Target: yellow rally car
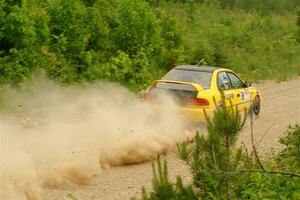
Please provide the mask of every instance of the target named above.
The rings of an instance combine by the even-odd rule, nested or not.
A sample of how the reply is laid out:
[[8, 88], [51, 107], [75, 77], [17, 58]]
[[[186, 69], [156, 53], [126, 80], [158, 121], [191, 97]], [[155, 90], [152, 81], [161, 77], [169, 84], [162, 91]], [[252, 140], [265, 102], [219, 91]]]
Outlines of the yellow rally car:
[[222, 102], [221, 90], [224, 93], [226, 106], [237, 106], [240, 111], [252, 109], [255, 116], [258, 116], [260, 111], [260, 95], [258, 90], [249, 83], [244, 81], [234, 72], [228, 69], [216, 67], [189, 65], [185, 65], [183, 66], [177, 66], [170, 71], [160, 80], [154, 81], [150, 87], [144, 92], [144, 98], [147, 102], [156, 103], [159, 96], [166, 94], [172, 97], [178, 106], [178, 110], [182, 115], [192, 121], [205, 121], [203, 109], [205, 109], [208, 115], [212, 116], [216, 107], [221, 106]]

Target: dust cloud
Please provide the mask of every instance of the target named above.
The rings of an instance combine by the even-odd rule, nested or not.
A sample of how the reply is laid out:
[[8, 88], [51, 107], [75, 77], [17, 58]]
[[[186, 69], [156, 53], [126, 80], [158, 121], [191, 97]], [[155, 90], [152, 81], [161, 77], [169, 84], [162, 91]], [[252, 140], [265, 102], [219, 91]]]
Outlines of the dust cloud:
[[176, 113], [175, 109], [171, 109], [174, 105], [170, 99], [164, 107], [165, 112], [157, 112], [154, 107], [146, 103], [124, 88], [116, 84], [103, 82], [91, 85], [63, 86], [43, 78], [35, 78], [26, 88], [20, 89], [5, 88], [1, 91], [0, 98], [1, 103], [0, 120], [1, 157], [0, 162], [0, 185], [1, 199], [11, 200], [9, 199], [28, 200], [39, 199], [43, 187], [65, 187], [71, 184], [85, 185], [89, 183], [93, 177], [101, 174], [101, 169], [113, 166], [133, 164], [155, 159], [157, 154], [167, 154], [177, 141], [193, 138], [189, 132], [184, 133], [184, 122]]

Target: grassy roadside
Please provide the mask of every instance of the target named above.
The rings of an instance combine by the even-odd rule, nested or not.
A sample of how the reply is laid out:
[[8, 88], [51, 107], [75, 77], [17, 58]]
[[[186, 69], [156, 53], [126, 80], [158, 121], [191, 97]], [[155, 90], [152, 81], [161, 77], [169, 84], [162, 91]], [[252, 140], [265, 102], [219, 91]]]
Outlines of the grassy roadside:
[[297, 28], [296, 23], [297, 19], [295, 13], [288, 13], [283, 15], [275, 14], [263, 15], [253, 12], [247, 12], [240, 10], [221, 9], [216, 7], [203, 4], [189, 3], [178, 3], [162, 2], [159, 7], [170, 15], [176, 17], [183, 30], [186, 63], [197, 63], [224, 66], [232, 69], [248, 79], [253, 81], [266, 80], [286, 80], [300, 74], [300, 45], [296, 42]]

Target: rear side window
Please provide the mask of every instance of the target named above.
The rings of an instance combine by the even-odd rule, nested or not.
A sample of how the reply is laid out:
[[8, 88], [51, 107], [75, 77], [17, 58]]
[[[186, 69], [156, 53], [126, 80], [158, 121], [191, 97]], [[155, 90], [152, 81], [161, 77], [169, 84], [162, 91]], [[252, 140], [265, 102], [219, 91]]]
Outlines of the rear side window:
[[210, 87], [210, 85], [212, 74], [211, 72], [207, 72], [195, 71], [187, 70], [173, 69], [162, 79], [165, 80], [170, 80], [177, 81], [194, 83], [198, 84], [205, 89], [211, 88]]
[[218, 88], [221, 90], [228, 90], [232, 89], [232, 86], [228, 76], [227, 76], [226, 72], [219, 72], [218, 75], [217, 80]]

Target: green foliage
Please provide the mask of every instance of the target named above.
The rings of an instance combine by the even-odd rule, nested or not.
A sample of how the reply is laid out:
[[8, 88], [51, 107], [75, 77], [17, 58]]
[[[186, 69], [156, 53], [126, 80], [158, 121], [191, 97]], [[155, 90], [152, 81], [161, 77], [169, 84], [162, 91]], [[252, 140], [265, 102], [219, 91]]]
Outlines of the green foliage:
[[[284, 146], [283, 150], [262, 162], [257, 158], [253, 152], [249, 152], [245, 149], [236, 147], [236, 142], [239, 132], [244, 125], [246, 115], [243, 119], [234, 107], [224, 107], [215, 111], [215, 116], [211, 119], [207, 117], [207, 122], [208, 136], [200, 136], [198, 132], [195, 137], [195, 144], [190, 148], [191, 152], [191, 156], [186, 160], [192, 171], [193, 179], [193, 184], [179, 190], [185, 192], [188, 187], [190, 197], [186, 197], [182, 198], [182, 193], [175, 188], [179, 185], [182, 185], [180, 178], [176, 185], [168, 181], [167, 165], [165, 160], [164, 168], [158, 159], [158, 170], [154, 170], [153, 191], [148, 194], [144, 189], [142, 199], [227, 199], [300, 199], [300, 193], [300, 131], [299, 126], [290, 127], [285, 136], [279, 140]], [[179, 154], [187, 155], [187, 143], [178, 145]]]
[[256, 12], [252, 13], [247, 13], [237, 9], [221, 9], [214, 5], [206, 3], [194, 5], [193, 15], [194, 17], [193, 23], [190, 23], [190, 17], [187, 11], [190, 7], [189, 4], [168, 4], [162, 2], [159, 7], [171, 15], [177, 16], [181, 25], [185, 31], [184, 43], [186, 63], [196, 64], [197, 63], [230, 68], [250, 80], [255, 81], [266, 79], [275, 80], [285, 80], [300, 74], [300, 68], [299, 64], [300, 60], [300, 47], [297, 41], [297, 30], [294, 11], [286, 15], [281, 15], [272, 13], [269, 15], [262, 15]]
[[114, 28], [113, 35], [114, 40], [118, 46], [118, 49], [122, 50], [130, 55], [134, 55], [138, 53], [143, 47], [146, 50], [154, 51], [156, 40], [158, 39], [156, 34], [157, 34], [156, 28], [158, 26], [155, 14], [149, 8], [147, 4], [141, 1], [136, 0], [132, 1], [128, 0], [129, 1], [120, 1], [120, 7], [118, 10], [119, 13], [117, 21], [118, 25]]
[[208, 135], [205, 137], [197, 134], [195, 138], [195, 147], [192, 151], [192, 158], [190, 162], [194, 178], [194, 186], [201, 188], [200, 196], [205, 197], [212, 195], [220, 199], [226, 198], [231, 199], [233, 194], [231, 192], [233, 188], [232, 184], [235, 179], [227, 175], [225, 172], [235, 171], [239, 166], [241, 158], [242, 149], [236, 149], [235, 146], [238, 136], [238, 134], [245, 124], [246, 116], [242, 119], [237, 109], [233, 107], [228, 107], [224, 106], [215, 111], [213, 119], [210, 119], [207, 115], [207, 127]]
[[180, 58], [180, 52], [182, 41], [181, 30], [175, 20], [158, 10], [154, 10], [145, 2], [141, 0], [127, 1], [117, 0], [105, 1], [101, 0], [89, 1], [77, 0], [73, 1], [53, 0], [31, 1], [21, 1], [17, 3], [10, 3], [0, 0], [0, 27], [0, 42], [1, 46], [0, 53], [0, 84], [7, 83], [19, 83], [29, 78], [37, 69], [44, 69], [50, 77], [68, 83], [83, 81], [92, 81], [100, 79], [115, 81], [125, 85], [134, 91], [143, 88], [155, 77], [162, 74], [169, 68], [168, 59], [174, 61], [173, 66]]
[[297, 20], [298, 30], [296, 34], [297, 34], [297, 39], [300, 44], [300, 10], [299, 8], [298, 13]]
[[[297, 0], [288, 0], [290, 1], [282, 0], [165, 0], [168, 2], [183, 3], [187, 3], [194, 2], [199, 4], [212, 5], [219, 8], [224, 9], [239, 9], [250, 12], [258, 12], [261, 14], [279, 13], [282, 14], [289, 12], [294, 12], [299, 6], [299, 1]], [[158, 2], [152, 0], [148, 2]]]
[[277, 13], [284, 13], [288, 12], [295, 11], [299, 5], [299, 1], [295, 0], [288, 0], [290, 1], [282, 0], [220, 0], [221, 2], [222, 7], [227, 8], [233, 8], [242, 9], [248, 11], [254, 11], [258, 12], [262, 14], [268, 14], [272, 12]]
[[178, 156], [183, 160], [188, 161], [190, 157], [191, 153], [191, 148], [189, 147], [189, 143], [184, 141], [185, 142], [178, 143], [176, 144], [177, 148]]
[[[271, 175], [267, 173], [252, 173], [250, 174], [241, 174], [238, 178], [239, 186], [238, 184], [236, 188], [236, 192], [244, 199], [261, 199], [265, 198], [270, 199], [300, 199], [300, 177], [293, 177], [285, 176], [281, 174], [276, 174]], [[297, 125], [288, 129], [285, 134], [279, 141], [284, 146], [282, 150], [264, 162], [265, 166], [266, 167], [270, 168], [274, 171], [286, 171], [299, 174], [300, 170], [300, 156], [299, 152], [300, 146], [299, 147], [300, 141], [299, 132], [300, 130], [298, 125]], [[248, 157], [248, 167], [255, 167], [255, 162], [252, 157]]]
[[300, 60], [299, 32], [300, 28], [296, 26], [295, 15], [298, 0], [214, 0], [210, 1], [198, 0], [101, 0], [76, 0], [72, 1], [54, 0], [34, 0], [12, 1], [0, 0], [0, 84], [10, 83], [16, 85], [31, 78], [32, 74], [41, 69], [47, 72], [49, 77], [66, 83], [71, 83], [85, 81], [92, 82], [100, 79], [119, 82], [134, 91], [145, 88], [153, 79], [157, 79], [173, 67], [180, 64], [203, 64], [227, 67], [232, 69], [254, 81], [264, 79], [284, 80], [300, 74], [299, 64]]
[[48, 17], [46, 15], [45, 10], [37, 5], [30, 8], [25, 0], [19, 5], [1, 1], [0, 4], [0, 12], [2, 16], [0, 22], [1, 26], [0, 33], [0, 42], [1, 46], [0, 53], [0, 83], [6, 82], [15, 83], [26, 80], [33, 71], [47, 62], [41, 52], [39, 45], [43, 45], [43, 41], [49, 36], [49, 31], [45, 25], [48, 21]]
[[289, 127], [284, 136], [280, 138], [280, 143], [284, 145], [285, 147], [279, 154], [277, 158], [277, 162], [282, 166], [280, 167], [289, 170], [294, 170], [292, 171], [298, 170], [299, 173], [300, 171], [300, 167], [299, 169], [300, 163], [300, 126], [298, 125], [293, 126], [295, 127]]
[[73, 200], [77, 200], [76, 196], [75, 198], [74, 195], [72, 193], [68, 193], [67, 195], [68, 199]]
[[[142, 192], [142, 200], [197, 200], [196, 194], [191, 186], [184, 186], [180, 177], [177, 177], [177, 179], [176, 183], [173, 183], [169, 181], [167, 165], [167, 163], [165, 160], [163, 163], [160, 161], [160, 157], [158, 155], [157, 164], [157, 169], [154, 164], [152, 165], [154, 177], [153, 182], [153, 192], [147, 193], [145, 189], [143, 187]], [[137, 198], [132, 198], [133, 200]]]

